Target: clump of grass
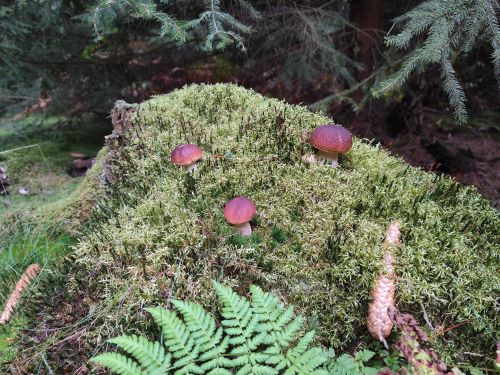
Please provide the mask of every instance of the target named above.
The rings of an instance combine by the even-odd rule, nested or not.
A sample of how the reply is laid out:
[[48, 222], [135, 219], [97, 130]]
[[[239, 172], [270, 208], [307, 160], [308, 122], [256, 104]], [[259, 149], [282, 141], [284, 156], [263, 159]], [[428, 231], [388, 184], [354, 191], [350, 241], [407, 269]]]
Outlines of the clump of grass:
[[[102, 147], [103, 135], [109, 132], [110, 125], [104, 125], [94, 118], [85, 118], [74, 122], [62, 117], [41, 117], [35, 114], [23, 120], [15, 122], [0, 117], [0, 164], [5, 165], [12, 183], [10, 196], [0, 196], [0, 309], [3, 308], [22, 272], [32, 263], [40, 264], [44, 270], [50, 267], [67, 253], [81, 227], [82, 222], [88, 217], [93, 203], [100, 191], [98, 179], [102, 163], [100, 156], [96, 167], [89, 172], [89, 179], [71, 178], [68, 173], [71, 162], [70, 151], [80, 151], [92, 156]], [[13, 359], [17, 350], [19, 334], [29, 319], [25, 316], [25, 303], [21, 303], [22, 308], [16, 310], [11, 321], [0, 329], [0, 365]], [[26, 196], [16, 193], [20, 186], [28, 187], [31, 194]]]
[[21, 330], [25, 327], [26, 323], [26, 319], [22, 316], [18, 316], [12, 320], [7, 328], [0, 329], [0, 367], [5, 364], [12, 361], [15, 357], [18, 349], [17, 344], [17, 340]]
[[[332, 120], [300, 107], [269, 99], [234, 85], [196, 85], [147, 101], [139, 106], [130, 131], [121, 138], [121, 146], [109, 161], [117, 181], [106, 198], [99, 201], [95, 210], [92, 229], [75, 247], [76, 266], [69, 285], [74, 289], [91, 291], [94, 300], [106, 300], [126, 289], [126, 295], [86, 331], [87, 342], [114, 335], [113, 331], [132, 324], [138, 332], [144, 328], [132, 322], [144, 306], [164, 302], [166, 296], [193, 300], [209, 308], [215, 302], [210, 279], [220, 280], [242, 293], [253, 283], [279, 295], [308, 318], [308, 326], [316, 329], [319, 341], [325, 345], [349, 350], [358, 345], [373, 346], [365, 325], [370, 291], [379, 272], [385, 228], [393, 219], [401, 222], [403, 243], [396, 251], [398, 275], [397, 293], [399, 309], [419, 313], [424, 305], [428, 317], [435, 326], [450, 327], [460, 322], [468, 322], [446, 332], [444, 341], [437, 334], [433, 344], [447, 361], [454, 363], [460, 350], [487, 354], [495, 339], [484, 333], [498, 331], [499, 323], [493, 296], [500, 282], [497, 271], [500, 218], [497, 212], [472, 188], [461, 186], [454, 181], [413, 168], [379, 148], [355, 138], [352, 150], [340, 160], [340, 168], [334, 169], [319, 165], [308, 166], [301, 162], [301, 154], [314, 152], [305, 140], [309, 131]], [[257, 206], [257, 215], [252, 224], [255, 236], [242, 241], [224, 221], [223, 210], [224, 203], [236, 195], [250, 196]], [[214, 158], [206, 157], [191, 176], [169, 162], [169, 153], [178, 143], [197, 143], [207, 155], [226, 155]]]
[[[9, 232], [3, 231], [0, 237], [0, 309], [4, 308], [10, 294], [23, 271], [32, 263], [40, 264], [44, 268], [48, 267], [55, 261], [65, 255], [74, 241], [69, 235], [51, 232], [49, 227], [30, 224], [19, 225], [14, 229], [14, 223]], [[17, 340], [19, 333], [25, 326], [27, 320], [22, 309], [18, 309], [14, 314], [12, 320], [0, 328], [0, 365], [9, 362], [14, 358], [18, 348]]]

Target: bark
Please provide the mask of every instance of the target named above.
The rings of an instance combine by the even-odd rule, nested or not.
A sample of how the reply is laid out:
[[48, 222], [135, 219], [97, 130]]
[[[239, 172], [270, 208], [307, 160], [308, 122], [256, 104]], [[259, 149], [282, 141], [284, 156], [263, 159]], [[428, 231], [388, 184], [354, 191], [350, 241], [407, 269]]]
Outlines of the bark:
[[357, 60], [364, 65], [364, 70], [359, 72], [357, 77], [360, 81], [370, 75], [376, 67], [379, 60], [379, 54], [378, 50], [380, 46], [382, 38], [382, 32], [384, 4], [384, 0], [358, 0], [353, 9], [353, 19], [359, 29], [356, 33], [356, 40], [358, 51], [356, 54]]
[[122, 100], [117, 100], [111, 111], [111, 117], [113, 128], [113, 132], [109, 135], [105, 136], [105, 140], [106, 144], [109, 148], [109, 152], [106, 156], [103, 165], [103, 172], [101, 176], [101, 183], [109, 185], [113, 184], [117, 180], [117, 175], [113, 171], [110, 161], [118, 155], [119, 151], [121, 138], [125, 131], [133, 126], [133, 117], [137, 109], [137, 104], [130, 104]]

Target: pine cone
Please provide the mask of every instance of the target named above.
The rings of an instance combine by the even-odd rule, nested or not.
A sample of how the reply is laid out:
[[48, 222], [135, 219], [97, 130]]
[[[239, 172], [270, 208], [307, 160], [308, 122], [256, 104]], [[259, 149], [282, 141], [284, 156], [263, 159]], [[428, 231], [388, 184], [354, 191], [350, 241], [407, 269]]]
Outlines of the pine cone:
[[394, 262], [390, 247], [399, 245], [401, 237], [400, 228], [400, 224], [396, 222], [390, 224], [387, 230], [385, 240], [385, 252], [383, 260], [385, 269], [383, 274], [379, 275], [376, 281], [375, 286], [371, 293], [372, 301], [369, 306], [367, 322], [368, 330], [373, 337], [383, 342], [387, 349], [387, 343], [385, 338], [389, 336], [393, 327], [393, 323], [389, 315], [391, 310], [395, 309], [395, 289], [396, 285], [395, 280]]
[[5, 305], [4, 309], [0, 318], [0, 325], [6, 324], [10, 319], [13, 312], [20, 298], [22, 291], [27, 288], [33, 278], [39, 273], [41, 269], [38, 264], [31, 264], [25, 271], [21, 276], [15, 288], [11, 294]]

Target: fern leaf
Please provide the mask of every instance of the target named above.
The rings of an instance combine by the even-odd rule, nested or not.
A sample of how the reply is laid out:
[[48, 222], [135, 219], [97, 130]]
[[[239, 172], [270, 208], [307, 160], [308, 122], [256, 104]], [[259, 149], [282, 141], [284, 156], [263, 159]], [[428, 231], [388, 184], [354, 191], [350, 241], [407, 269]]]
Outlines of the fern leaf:
[[222, 305], [221, 314], [223, 317], [222, 324], [226, 333], [230, 336], [229, 343], [234, 346], [230, 354], [237, 356], [232, 362], [237, 366], [243, 366], [237, 373], [238, 374], [254, 373], [266, 373], [272, 369], [266, 366], [260, 366], [268, 359], [268, 355], [257, 350], [259, 346], [267, 342], [268, 333], [259, 331], [259, 317], [252, 309], [249, 301], [235, 293], [231, 288], [226, 287], [219, 283], [214, 282], [215, 289]]
[[182, 316], [182, 321], [175, 312], [160, 308], [146, 308], [161, 329], [164, 340], [164, 347], [158, 342], [152, 342], [136, 335], [122, 336], [109, 340], [135, 359], [116, 353], [108, 353], [97, 356], [91, 360], [120, 374], [131, 375], [141, 374], [148, 375], [172, 374], [177, 375], [205, 374], [212, 375], [229, 375], [234, 373], [238, 375], [276, 375], [280, 373], [292, 375], [327, 375], [325, 363], [327, 358], [322, 349], [309, 347], [314, 337], [314, 330], [308, 333], [298, 340], [295, 346], [291, 346], [302, 326], [302, 320], [295, 317], [291, 308], [286, 308], [277, 297], [263, 291], [257, 287], [252, 287], [252, 303], [237, 294], [230, 288], [214, 282], [215, 288], [221, 304], [222, 326], [217, 328], [215, 319], [199, 305], [191, 302], [173, 301], [175, 307]]
[[107, 368], [116, 373], [120, 375], [141, 375], [145, 374], [140, 366], [136, 362], [129, 358], [121, 354], [115, 353], [104, 353], [93, 358], [89, 360]]
[[180, 312], [184, 319], [186, 326], [195, 340], [200, 352], [200, 360], [209, 360], [201, 366], [204, 370], [209, 370], [218, 367], [232, 367], [232, 361], [224, 356], [229, 346], [229, 337], [223, 337], [223, 329], [220, 327], [216, 330], [216, 323], [213, 317], [209, 314], [199, 305], [194, 303], [175, 300], [171, 302]]
[[156, 375], [163, 374], [170, 366], [171, 355], [165, 355], [164, 347], [158, 342], [152, 342], [141, 336], [132, 335], [130, 336], [120, 336], [107, 341], [115, 344], [134, 357], [141, 366], [143, 368], [147, 371], [148, 375]]
[[186, 326], [177, 316], [174, 312], [161, 308], [145, 308], [152, 316], [157, 325], [161, 328], [165, 340], [164, 344], [175, 360], [173, 367], [177, 369], [176, 374], [193, 373], [200, 374], [204, 372], [195, 362], [199, 357], [199, 348], [195, 345], [195, 341]]
[[291, 342], [295, 337], [302, 325], [302, 316], [294, 317], [293, 307], [286, 308], [275, 295], [263, 292], [258, 286], [251, 286], [252, 300], [252, 306], [255, 312], [258, 314], [261, 327], [261, 330], [265, 330], [281, 347], [288, 348]]
[[207, 375], [231, 375], [232, 373], [231, 371], [223, 368], [215, 368], [207, 373]]
[[326, 375], [329, 373], [321, 367], [326, 362], [327, 358], [326, 356], [320, 348], [309, 348], [310, 344], [314, 337], [315, 331], [310, 331], [300, 339], [296, 346], [288, 350], [277, 365], [277, 369], [287, 369], [283, 374], [290, 375], [295, 375], [293, 374], [302, 375], [310, 374], [321, 375]]

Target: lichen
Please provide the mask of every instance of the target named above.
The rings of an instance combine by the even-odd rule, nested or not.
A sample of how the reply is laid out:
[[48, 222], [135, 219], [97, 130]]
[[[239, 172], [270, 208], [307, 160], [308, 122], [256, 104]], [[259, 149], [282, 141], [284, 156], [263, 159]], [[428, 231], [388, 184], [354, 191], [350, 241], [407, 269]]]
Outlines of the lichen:
[[[214, 300], [210, 280], [221, 280], [241, 293], [247, 293], [250, 284], [256, 284], [294, 305], [307, 319], [309, 328], [315, 328], [320, 342], [337, 348], [350, 349], [359, 344], [376, 345], [370, 338], [365, 325], [370, 292], [379, 271], [385, 229], [390, 221], [397, 220], [401, 223], [403, 245], [397, 249], [397, 307], [418, 316], [424, 306], [428, 317], [435, 326], [446, 328], [465, 321], [462, 325], [434, 339], [434, 344], [445, 358], [456, 359], [460, 349], [486, 354], [495, 341], [488, 333], [499, 331], [499, 319], [494, 305], [500, 279], [498, 272], [500, 219], [497, 212], [472, 188], [459, 185], [455, 181], [411, 167], [380, 147], [365, 140], [355, 139], [351, 151], [341, 157], [338, 169], [302, 163], [302, 155], [315, 152], [306, 141], [308, 132], [331, 119], [233, 85], [193, 85], [164, 96], [156, 97], [140, 105], [113, 167], [120, 175], [112, 190], [95, 210], [92, 229], [73, 250], [77, 260], [73, 283], [105, 300], [123, 292], [121, 300], [87, 331], [89, 340], [113, 335], [112, 330], [134, 321], [145, 305], [167, 304], [167, 297], [191, 299], [209, 308]], [[252, 224], [254, 234], [249, 238], [239, 238], [224, 220], [223, 207], [227, 201], [237, 195], [249, 196], [257, 205], [257, 215]], [[179, 143], [197, 143], [204, 151], [204, 157], [192, 175], [169, 162], [170, 151]]]

